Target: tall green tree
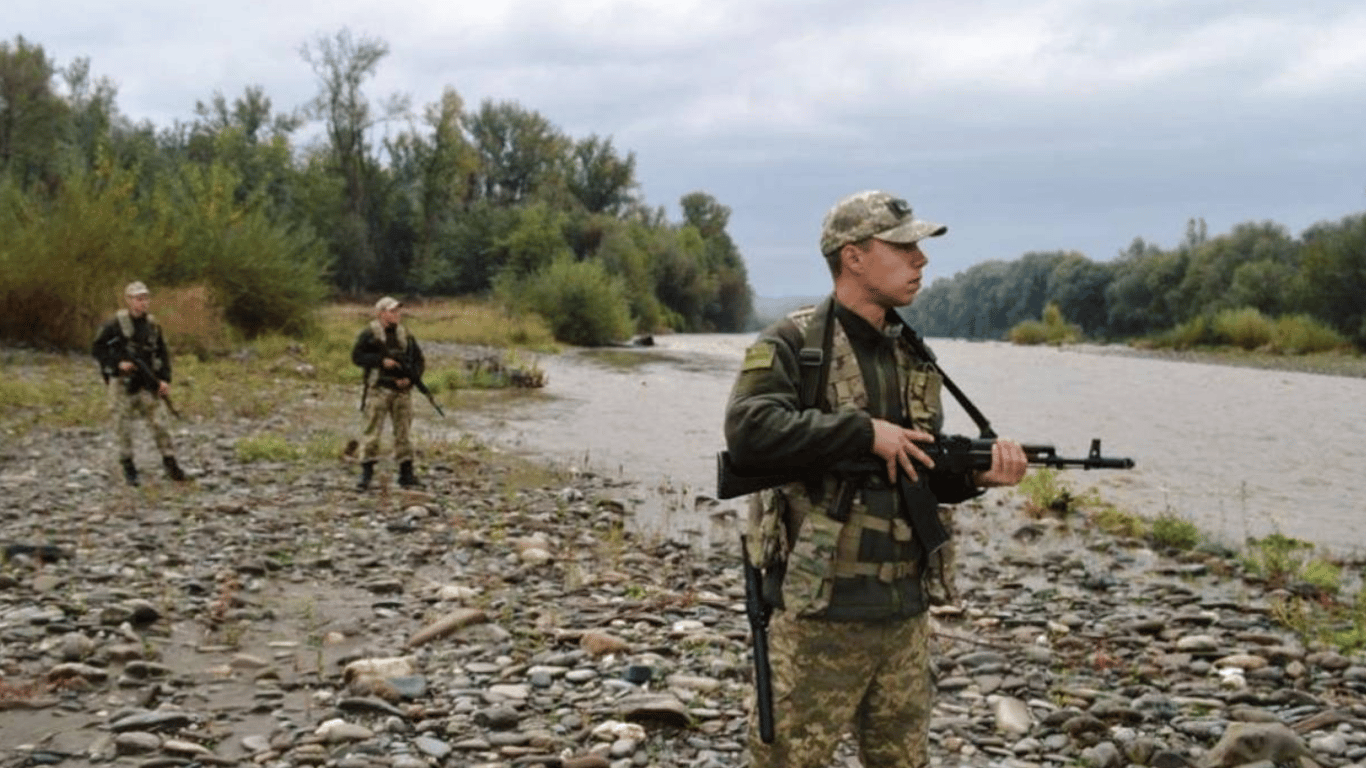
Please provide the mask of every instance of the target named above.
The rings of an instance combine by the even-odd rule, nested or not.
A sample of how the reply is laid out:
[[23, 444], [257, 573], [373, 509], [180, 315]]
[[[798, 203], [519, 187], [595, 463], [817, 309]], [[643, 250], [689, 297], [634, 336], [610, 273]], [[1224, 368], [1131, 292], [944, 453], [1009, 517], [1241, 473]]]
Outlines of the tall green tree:
[[60, 132], [58, 128], [67, 122], [67, 106], [53, 88], [58, 68], [46, 55], [42, 46], [31, 44], [22, 36], [17, 36], [13, 44], [0, 40], [0, 174], [8, 174], [23, 190], [39, 180], [55, 180]]
[[563, 186], [570, 140], [544, 116], [515, 102], [484, 100], [477, 111], [467, 116], [466, 123], [473, 144], [479, 155], [480, 164], [476, 183], [479, 197], [496, 205], [510, 206], [528, 201], [534, 197], [553, 194], [557, 187]]
[[377, 267], [375, 235], [372, 219], [376, 205], [372, 198], [377, 191], [378, 164], [367, 135], [377, 123], [407, 114], [409, 99], [397, 93], [375, 107], [363, 91], [363, 84], [375, 75], [379, 63], [389, 52], [388, 44], [376, 38], [356, 38], [345, 27], [331, 36], [322, 36], [300, 48], [301, 57], [313, 68], [320, 90], [310, 106], [310, 115], [323, 120], [329, 142], [331, 169], [342, 181], [342, 194], [336, 226], [320, 228], [333, 233], [332, 250], [337, 259], [335, 275], [343, 288], [356, 292], [370, 283]]

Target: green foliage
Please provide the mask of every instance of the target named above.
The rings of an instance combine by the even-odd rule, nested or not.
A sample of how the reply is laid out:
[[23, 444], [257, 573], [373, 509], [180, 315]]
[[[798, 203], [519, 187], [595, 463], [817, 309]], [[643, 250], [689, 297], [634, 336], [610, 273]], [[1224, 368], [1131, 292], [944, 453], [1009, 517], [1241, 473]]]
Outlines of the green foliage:
[[540, 272], [521, 280], [509, 274], [500, 279], [496, 288], [497, 294], [511, 305], [545, 317], [557, 340], [583, 346], [599, 346], [620, 341], [629, 336], [633, 327], [628, 313], [625, 289], [620, 279], [607, 273], [600, 261], [577, 261], [562, 257]]
[[1349, 340], [1343, 335], [1327, 325], [1307, 314], [1285, 315], [1277, 319], [1275, 327], [1274, 345], [1277, 350], [1287, 354], [1304, 354], [1344, 349], [1350, 345]]
[[1012, 328], [1007, 337], [1013, 343], [1027, 345], [1040, 344], [1044, 343], [1058, 345], [1079, 342], [1082, 337], [1081, 329], [1077, 326], [1066, 322], [1057, 303], [1050, 303], [1044, 308], [1042, 321], [1025, 321]]
[[1126, 538], [1137, 539], [1147, 536], [1150, 526], [1143, 518], [1133, 513], [1122, 511], [1111, 505], [1102, 504], [1091, 516], [1091, 523], [1099, 530], [1109, 535]]
[[1036, 515], [1041, 515], [1050, 513], [1065, 514], [1074, 510], [1078, 499], [1073, 493], [1070, 483], [1062, 477], [1059, 471], [1044, 466], [1030, 471], [1016, 487], [1016, 491], [1025, 497], [1027, 510]]
[[1230, 344], [1245, 349], [1257, 349], [1269, 345], [1274, 336], [1274, 324], [1254, 308], [1224, 309], [1216, 314], [1211, 321], [1211, 335], [1218, 341]]
[[1269, 582], [1275, 584], [1284, 584], [1300, 573], [1315, 548], [1311, 543], [1275, 533], [1261, 539], [1249, 538], [1248, 547], [1242, 559], [1245, 568]]
[[1149, 532], [1149, 539], [1155, 547], [1189, 552], [1201, 543], [1202, 535], [1197, 526], [1192, 522], [1170, 512], [1163, 512], [1151, 521]]
[[241, 438], [234, 443], [234, 453], [237, 460], [244, 463], [259, 462], [288, 462], [298, 460], [304, 456], [303, 451], [281, 435], [259, 434], [252, 436]]

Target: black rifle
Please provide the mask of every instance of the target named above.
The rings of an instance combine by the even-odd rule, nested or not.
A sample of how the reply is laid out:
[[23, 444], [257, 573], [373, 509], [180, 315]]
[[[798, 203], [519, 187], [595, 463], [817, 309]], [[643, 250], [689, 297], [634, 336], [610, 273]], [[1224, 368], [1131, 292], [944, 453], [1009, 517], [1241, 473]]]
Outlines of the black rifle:
[[[178, 420], [183, 418], [174, 406], [169, 396], [160, 393], [161, 379], [154, 373], [149, 364], [140, 357], [133, 348], [131, 341], [126, 344], [125, 355], [135, 366], [145, 385], [153, 395], [159, 398], [165, 403], [168, 410]], [[109, 341], [111, 348], [119, 344], [119, 338], [115, 337]]]
[[771, 608], [764, 599], [762, 593], [762, 575], [759, 569], [751, 563], [747, 549], [747, 537], [741, 534], [741, 551], [743, 560], [746, 592], [746, 611], [752, 635], [754, 671], [759, 734], [763, 743], [770, 744], [774, 741], [774, 722], [771, 671], [768, 653], [768, 626], [771, 614]]
[[[823, 468], [805, 468], [773, 473], [752, 473], [735, 466], [727, 450], [717, 453], [718, 480], [717, 495], [719, 499], [728, 499], [799, 481], [805, 481], [819, 474], [855, 475], [886, 471], [886, 462], [874, 457], [861, 460], [845, 460]], [[957, 473], [990, 469], [993, 438], [975, 439], [959, 435], [939, 437], [933, 444], [918, 444], [935, 463], [936, 470]], [[1022, 445], [1029, 464], [1056, 468], [1113, 469], [1131, 469], [1136, 464], [1132, 458], [1105, 457], [1101, 455], [1100, 439], [1092, 439], [1090, 451], [1086, 457], [1074, 458], [1059, 456], [1053, 445], [1029, 444]]]
[[444, 412], [435, 399], [427, 385], [423, 382], [421, 377], [413, 374], [408, 361], [400, 361], [399, 367], [395, 369], [393, 375], [397, 378], [408, 378], [412, 386], [425, 396], [426, 398], [439, 415], [444, 418]]

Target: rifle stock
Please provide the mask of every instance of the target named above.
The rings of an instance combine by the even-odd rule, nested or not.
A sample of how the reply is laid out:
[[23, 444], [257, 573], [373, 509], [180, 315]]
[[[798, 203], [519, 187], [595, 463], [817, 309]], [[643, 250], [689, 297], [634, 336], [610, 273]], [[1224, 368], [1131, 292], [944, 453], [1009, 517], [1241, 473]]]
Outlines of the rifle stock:
[[[779, 472], [750, 472], [736, 466], [726, 450], [717, 453], [717, 498], [728, 499], [804, 480], [821, 473], [851, 474], [887, 471], [885, 463], [874, 457], [861, 460], [845, 460], [824, 468], [801, 468]], [[976, 439], [955, 435], [941, 437], [933, 443], [920, 445], [934, 461], [938, 471], [961, 472], [990, 469], [991, 464], [991, 448], [996, 439]], [[1093, 439], [1087, 457], [1060, 457], [1053, 445], [1044, 444], [1022, 444], [1029, 464], [1056, 468], [1111, 469], [1131, 469], [1136, 464], [1132, 458], [1106, 457], [1101, 454], [1100, 438]]]

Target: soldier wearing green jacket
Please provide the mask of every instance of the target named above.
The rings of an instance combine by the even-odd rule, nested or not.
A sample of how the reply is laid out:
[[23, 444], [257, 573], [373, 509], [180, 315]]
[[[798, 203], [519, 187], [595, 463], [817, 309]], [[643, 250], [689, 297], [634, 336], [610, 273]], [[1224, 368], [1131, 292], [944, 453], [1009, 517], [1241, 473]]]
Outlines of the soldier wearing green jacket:
[[172, 376], [171, 359], [159, 324], [149, 312], [151, 297], [146, 285], [138, 280], [127, 285], [124, 292], [125, 307], [100, 328], [92, 345], [92, 354], [98, 362], [106, 385], [119, 461], [127, 484], [137, 486], [140, 480], [134, 457], [132, 430], [135, 418], [147, 423], [162, 459], [167, 478], [179, 482], [189, 479], [176, 461], [171, 435], [158, 401], [169, 394]]
[[[918, 444], [931, 442], [942, 427], [941, 376], [904, 332], [894, 308], [911, 304], [921, 287], [927, 259], [919, 242], [944, 234], [946, 227], [916, 219], [906, 202], [884, 192], [862, 192], [839, 201], [824, 218], [820, 245], [834, 279], [834, 294], [818, 307], [800, 310], [763, 331], [746, 353], [726, 411], [725, 436], [733, 461], [752, 470], [780, 472], [809, 467], [810, 479], [753, 495], [746, 557], [769, 573], [783, 573], [781, 585], [764, 592], [774, 611], [769, 637], [776, 725], [773, 744], [764, 744], [751, 724], [751, 768], [818, 768], [828, 763], [842, 734], [852, 727], [865, 768], [921, 768], [928, 764], [928, 732], [932, 703], [929, 651], [927, 559], [907, 522], [909, 514], [938, 514], [937, 506], [971, 499], [987, 487], [1018, 484], [1028, 463], [1020, 445], [1004, 439], [994, 444], [991, 469], [965, 474], [939, 472]], [[867, 459], [872, 455], [888, 469], [855, 481], [825, 469], [840, 461]], [[813, 335], [824, 339], [820, 379], [809, 371]], [[905, 472], [918, 490], [909, 497], [897, 493], [897, 472]], [[802, 386], [824, 381], [804, 396]]]
[[361, 460], [361, 475], [357, 484], [359, 491], [368, 489], [373, 480], [384, 422], [388, 419], [392, 425], [395, 458], [398, 463], [400, 486], [415, 487], [421, 485], [414, 472], [414, 452], [411, 436], [413, 414], [412, 389], [425, 373], [425, 358], [416, 338], [401, 321], [401, 302], [385, 295], [375, 305], [376, 318], [360, 332], [352, 350], [352, 362], [363, 369], [366, 389], [365, 422]]

